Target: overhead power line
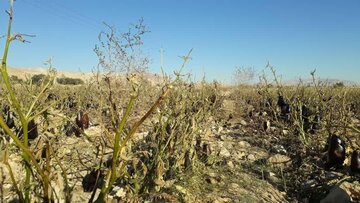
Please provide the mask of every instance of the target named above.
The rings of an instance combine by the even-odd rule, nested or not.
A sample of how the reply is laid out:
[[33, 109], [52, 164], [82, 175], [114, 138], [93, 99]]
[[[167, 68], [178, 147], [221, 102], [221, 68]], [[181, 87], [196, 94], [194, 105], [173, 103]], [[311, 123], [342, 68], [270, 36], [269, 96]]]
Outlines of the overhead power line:
[[98, 32], [102, 30], [102, 28], [101, 23], [100, 23], [96, 20], [81, 13], [74, 9], [68, 7], [58, 2], [54, 1], [29, 0], [18, 0], [19, 3], [23, 2], [26, 4], [39, 10], [41, 10], [52, 16], [64, 21], [70, 22], [74, 24], [88, 28]]

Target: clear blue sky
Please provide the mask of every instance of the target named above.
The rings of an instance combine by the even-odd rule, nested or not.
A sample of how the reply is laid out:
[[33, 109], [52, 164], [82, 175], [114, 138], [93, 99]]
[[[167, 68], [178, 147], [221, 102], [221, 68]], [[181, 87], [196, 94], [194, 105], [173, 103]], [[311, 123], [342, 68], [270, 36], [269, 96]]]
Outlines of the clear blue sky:
[[[142, 16], [151, 31], [144, 39], [144, 51], [151, 59], [150, 71], [159, 73], [160, 59], [159, 49], [164, 48], [164, 64], [167, 71], [171, 72], [181, 64], [181, 60], [178, 56], [186, 54], [190, 49], [194, 49], [191, 61], [187, 69], [199, 79], [205, 73], [209, 80], [231, 81], [232, 74], [236, 66], [253, 67], [260, 72], [269, 61], [286, 80], [292, 80], [300, 77], [309, 79], [309, 72], [316, 67], [318, 75], [324, 78], [332, 78], [356, 81], [360, 82], [360, 0], [337, 1], [333, 0], [303, 0], [299, 1], [279, 0], [127, 0], [16, 0], [14, 7], [14, 18], [13, 31], [35, 35], [30, 44], [12, 43], [8, 64], [17, 67], [40, 67], [49, 56], [54, 56], [54, 64], [59, 70], [89, 71], [97, 65], [97, 58], [93, 51], [99, 33], [103, 28], [102, 21], [115, 26], [121, 31], [126, 31], [130, 23], [136, 22]], [[5, 34], [8, 17], [3, 11], [0, 15], [0, 34]], [[8, 1], [1, 0], [0, 7], [1, 12], [8, 8]], [[4, 37], [0, 45], [4, 45]]]

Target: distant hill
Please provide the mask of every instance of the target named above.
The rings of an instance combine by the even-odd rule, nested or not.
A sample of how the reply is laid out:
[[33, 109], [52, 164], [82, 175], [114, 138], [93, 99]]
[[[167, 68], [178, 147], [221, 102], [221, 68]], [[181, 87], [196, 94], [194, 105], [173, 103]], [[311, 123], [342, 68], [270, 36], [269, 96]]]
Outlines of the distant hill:
[[[8, 71], [9, 75], [14, 75], [22, 79], [25, 79], [26, 77], [30, 77], [37, 74], [47, 74], [48, 70], [49, 69], [39, 67], [33, 68], [20, 68], [8, 67]], [[61, 77], [78, 78], [85, 80], [89, 79], [94, 74], [90, 73], [73, 72], [67, 71], [61, 71], [57, 70], [57, 77]]]
[[[28, 68], [20, 68], [8, 67], [8, 72], [10, 76], [13, 75], [18, 77], [19, 78], [24, 79], [32, 77], [33, 75], [40, 74], [47, 74], [49, 69], [40, 67]], [[74, 78], [78, 78], [84, 81], [90, 80], [94, 75], [93, 73], [89, 72], [84, 73], [80, 72], [76, 72], [66, 71], [57, 70], [57, 77], [59, 78], [63, 77]], [[145, 76], [152, 84], [158, 84], [162, 82], [162, 76], [158, 75], [159, 74], [146, 73]]]

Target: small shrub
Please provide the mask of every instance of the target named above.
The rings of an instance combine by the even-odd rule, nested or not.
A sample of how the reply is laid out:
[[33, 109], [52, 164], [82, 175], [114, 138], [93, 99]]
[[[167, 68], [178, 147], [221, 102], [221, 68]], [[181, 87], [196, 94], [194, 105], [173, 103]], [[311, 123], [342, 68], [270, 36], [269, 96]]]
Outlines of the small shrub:
[[338, 88], [345, 87], [345, 86], [344, 82], [336, 82], [333, 86], [334, 88]]
[[84, 84], [84, 81], [78, 78], [73, 78], [65, 77], [61, 77], [63, 78], [58, 78], [56, 79], [57, 83], [64, 85], [77, 85]]
[[46, 75], [42, 74], [36, 74], [32, 76], [31, 79], [33, 84], [39, 84], [45, 79]]
[[[23, 81], [23, 79], [22, 79], [17, 76], [12, 75], [11, 77], [10, 75], [10, 80], [14, 82], [15, 83], [22, 83]], [[0, 80], [1, 82], [1, 78]]]

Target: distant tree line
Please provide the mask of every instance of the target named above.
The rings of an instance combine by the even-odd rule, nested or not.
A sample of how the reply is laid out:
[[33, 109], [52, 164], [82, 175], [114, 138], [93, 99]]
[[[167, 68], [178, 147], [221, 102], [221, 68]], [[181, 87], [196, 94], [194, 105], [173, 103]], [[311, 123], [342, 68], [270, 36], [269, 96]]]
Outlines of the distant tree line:
[[[85, 83], [81, 79], [77, 78], [62, 77], [60, 78], [56, 78], [56, 82], [63, 85], [77, 85]], [[37, 75], [33, 75], [31, 79], [33, 84], [39, 84], [43, 81], [47, 82], [48, 78], [47, 75], [43, 74], [35, 74]]]

